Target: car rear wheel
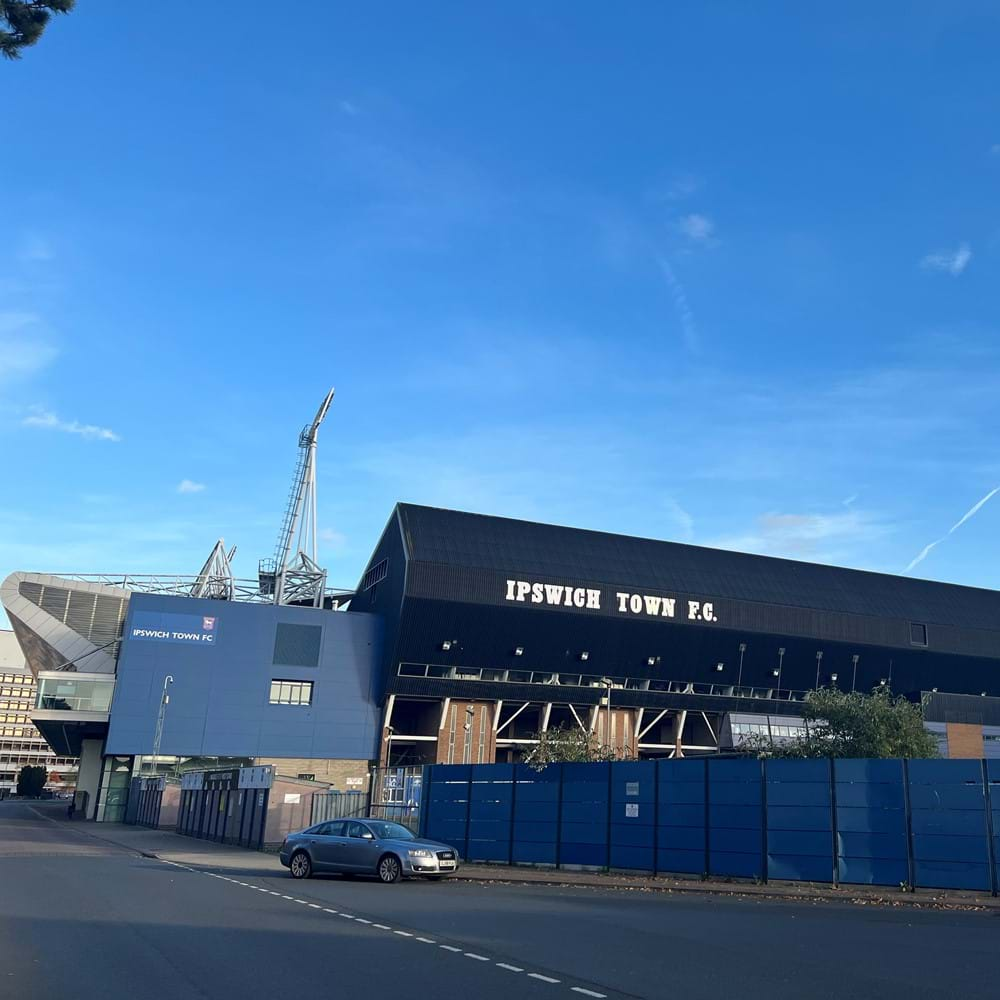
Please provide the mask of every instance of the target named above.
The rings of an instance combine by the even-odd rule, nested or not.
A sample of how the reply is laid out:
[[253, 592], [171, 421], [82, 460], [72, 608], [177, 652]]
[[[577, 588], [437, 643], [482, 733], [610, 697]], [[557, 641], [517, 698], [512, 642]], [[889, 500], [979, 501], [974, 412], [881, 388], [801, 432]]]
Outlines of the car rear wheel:
[[395, 855], [387, 854], [380, 859], [377, 870], [378, 878], [382, 883], [389, 884], [397, 882], [401, 879], [402, 871], [401, 865], [399, 860]]
[[299, 851], [294, 854], [290, 860], [290, 872], [292, 877], [296, 879], [308, 879], [312, 873], [312, 866], [311, 861], [308, 855], [305, 851]]

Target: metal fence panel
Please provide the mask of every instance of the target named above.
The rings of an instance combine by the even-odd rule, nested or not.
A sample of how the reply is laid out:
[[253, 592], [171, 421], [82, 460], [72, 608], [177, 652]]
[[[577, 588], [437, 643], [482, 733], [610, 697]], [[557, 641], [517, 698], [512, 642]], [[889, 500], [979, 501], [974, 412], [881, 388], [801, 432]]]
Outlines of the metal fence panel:
[[657, 822], [656, 818], [657, 794], [656, 764], [652, 761], [618, 762], [611, 767], [611, 807], [609, 862], [612, 868], [653, 871], [656, 867]]
[[764, 785], [759, 760], [719, 759], [707, 762], [708, 781], [709, 855], [708, 874], [713, 875], [761, 878], [765, 877], [762, 853]]
[[512, 863], [528, 863], [554, 865], [559, 862], [558, 844], [560, 820], [560, 796], [562, 769], [560, 765], [551, 765], [540, 771], [519, 763], [514, 770], [512, 841], [510, 855]]
[[702, 874], [707, 871], [707, 847], [706, 832], [708, 783], [704, 758], [672, 761], [658, 761], [656, 775], [658, 795], [656, 870], [667, 872]]
[[[798, 760], [700, 759], [552, 765], [540, 771], [523, 765], [435, 765], [428, 768], [424, 792], [425, 834], [459, 847], [467, 859], [729, 876], [889, 885], [996, 890], [1000, 849], [1000, 761]], [[181, 824], [205, 824], [182, 803]]]
[[469, 860], [489, 861], [505, 863], [509, 861], [514, 778], [514, 765], [507, 764], [472, 765], [469, 808], [468, 848], [466, 856]]
[[989, 861], [991, 853], [987, 835], [986, 799], [981, 763], [973, 760], [914, 760], [909, 763], [909, 787], [911, 806], [915, 885], [923, 887], [976, 889], [990, 889], [993, 881]]

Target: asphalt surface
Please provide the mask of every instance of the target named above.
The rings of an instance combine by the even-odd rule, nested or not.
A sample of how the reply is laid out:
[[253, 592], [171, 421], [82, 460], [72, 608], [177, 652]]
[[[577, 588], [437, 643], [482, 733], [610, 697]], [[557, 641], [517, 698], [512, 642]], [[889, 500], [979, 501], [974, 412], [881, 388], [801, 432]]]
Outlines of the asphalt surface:
[[328, 996], [472, 998], [572, 999], [586, 996], [758, 1000], [871, 998], [916, 1000], [954, 996], [996, 999], [1000, 918], [993, 913], [905, 909], [545, 886], [410, 882], [392, 886], [328, 876], [296, 883], [274, 858], [230, 852], [218, 865], [149, 859], [88, 835], [86, 826], [62, 821], [61, 808], [32, 803], [0, 802], [0, 997], [158, 1000]]

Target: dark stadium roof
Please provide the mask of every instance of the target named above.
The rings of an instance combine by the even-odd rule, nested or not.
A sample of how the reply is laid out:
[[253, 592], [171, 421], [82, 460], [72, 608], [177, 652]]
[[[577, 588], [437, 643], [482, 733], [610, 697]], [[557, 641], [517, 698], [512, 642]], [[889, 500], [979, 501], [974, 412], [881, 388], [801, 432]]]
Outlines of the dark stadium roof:
[[410, 560], [484, 569], [524, 579], [537, 578], [622, 585], [634, 591], [644, 589], [910, 620], [925, 623], [945, 623], [962, 627], [1000, 630], [1000, 593], [990, 590], [683, 544], [402, 503], [396, 507]]

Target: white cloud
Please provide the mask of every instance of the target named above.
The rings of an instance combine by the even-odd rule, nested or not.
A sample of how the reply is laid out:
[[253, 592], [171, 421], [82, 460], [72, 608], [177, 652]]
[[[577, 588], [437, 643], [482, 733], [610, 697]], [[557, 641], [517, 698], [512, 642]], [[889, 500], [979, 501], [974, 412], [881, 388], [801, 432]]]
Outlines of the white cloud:
[[920, 266], [925, 269], [940, 271], [956, 277], [963, 273], [973, 256], [969, 243], [962, 242], [955, 250], [946, 250], [936, 251], [927, 255], [921, 259]]
[[1000, 143], [995, 143], [991, 146], [990, 151], [991, 155], [996, 156], [1000, 156]]
[[715, 224], [711, 219], [704, 215], [696, 213], [692, 213], [683, 217], [678, 221], [677, 226], [680, 232], [692, 241], [705, 244], [712, 240], [715, 230]]
[[117, 433], [107, 428], [88, 424], [82, 424], [77, 421], [64, 421], [59, 419], [56, 414], [43, 410], [39, 410], [22, 420], [23, 426], [54, 430], [96, 440], [120, 441], [120, 437]]
[[190, 494], [202, 492], [206, 488], [205, 484], [201, 483], [185, 478], [180, 482], [176, 488], [176, 492], [182, 494]]
[[360, 109], [352, 101], [343, 98], [339, 103], [340, 110], [346, 114], [353, 117], [360, 114]]
[[680, 541], [691, 542], [694, 537], [694, 517], [674, 499], [668, 497], [664, 502], [666, 509], [667, 516], [673, 521], [680, 536]]
[[703, 187], [703, 182], [701, 178], [692, 174], [678, 174], [665, 183], [656, 184], [648, 193], [649, 199], [658, 202], [665, 201], [679, 201], [689, 198]]
[[53, 259], [54, 253], [49, 242], [36, 234], [31, 234], [25, 238], [17, 254], [18, 258], [21, 262], [45, 262]]
[[325, 553], [341, 553], [345, 550], [347, 542], [346, 536], [343, 533], [327, 528], [319, 530], [318, 538]]
[[0, 311], [0, 381], [31, 375], [49, 365], [58, 353], [54, 347], [43, 339], [40, 333], [40, 318], [31, 312]]
[[885, 536], [890, 528], [870, 514], [856, 509], [850, 509], [844, 512], [803, 514], [771, 512], [758, 516], [753, 531], [741, 536], [719, 539], [711, 543], [717, 547], [752, 552], [760, 554], [826, 562], [843, 562], [844, 556], [857, 551], [858, 546], [870, 543]]

